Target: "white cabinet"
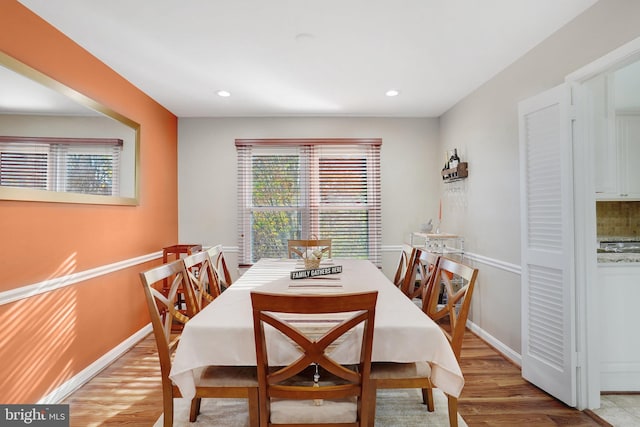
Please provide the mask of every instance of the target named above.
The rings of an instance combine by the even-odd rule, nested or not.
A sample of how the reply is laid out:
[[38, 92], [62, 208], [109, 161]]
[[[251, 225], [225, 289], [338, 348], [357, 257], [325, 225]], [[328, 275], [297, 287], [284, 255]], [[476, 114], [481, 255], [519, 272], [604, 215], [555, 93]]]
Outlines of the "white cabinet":
[[598, 282], [600, 301], [600, 363], [601, 391], [640, 391], [640, 342], [637, 329], [640, 324], [640, 310], [638, 310], [638, 301], [640, 301], [640, 264], [618, 264], [600, 264], [598, 268]]
[[640, 200], [640, 114], [623, 114], [617, 113], [613, 125], [615, 130], [608, 138], [596, 139], [596, 172], [595, 176], [596, 186], [596, 199], [601, 200]]
[[618, 187], [622, 196], [630, 198], [640, 199], [640, 114], [622, 114], [618, 113], [616, 117], [616, 139], [618, 146], [619, 184]]
[[636, 110], [621, 110], [614, 97], [616, 90], [620, 91], [620, 83], [616, 84], [612, 75], [595, 79], [588, 83], [589, 96], [591, 105], [591, 116], [587, 118], [592, 122], [589, 136], [594, 141], [595, 167], [595, 183], [596, 199], [601, 200], [640, 200], [640, 112]]
[[594, 149], [595, 169], [594, 175], [596, 196], [617, 194], [617, 146], [615, 138], [615, 114], [613, 102], [610, 96], [611, 90], [611, 76], [601, 75], [584, 84], [588, 98], [589, 108], [589, 116], [587, 120], [590, 124], [588, 128], [589, 137], [593, 142]]

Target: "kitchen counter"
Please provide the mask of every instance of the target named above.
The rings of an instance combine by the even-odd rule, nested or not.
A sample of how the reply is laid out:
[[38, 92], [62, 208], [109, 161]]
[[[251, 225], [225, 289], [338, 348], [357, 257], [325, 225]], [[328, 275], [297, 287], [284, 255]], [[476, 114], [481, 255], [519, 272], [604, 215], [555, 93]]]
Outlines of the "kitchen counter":
[[600, 263], [640, 263], [640, 253], [597, 253], [597, 262]]
[[597, 240], [598, 242], [599, 243], [603, 241], [612, 242], [619, 242], [636, 241], [640, 240], [640, 237], [636, 236], [598, 236]]

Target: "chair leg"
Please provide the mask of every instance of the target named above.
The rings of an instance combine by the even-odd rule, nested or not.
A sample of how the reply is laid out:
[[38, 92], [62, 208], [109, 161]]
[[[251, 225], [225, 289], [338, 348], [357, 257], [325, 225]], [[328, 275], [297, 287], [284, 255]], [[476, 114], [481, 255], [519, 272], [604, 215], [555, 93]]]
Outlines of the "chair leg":
[[448, 405], [449, 423], [450, 427], [458, 427], [457, 406], [457, 398], [453, 397], [454, 396], [447, 395]]
[[250, 427], [258, 427], [260, 423], [259, 414], [259, 397], [258, 388], [251, 388], [248, 392], [249, 419], [249, 423]]
[[174, 411], [174, 405], [173, 396], [170, 389], [169, 390], [165, 387], [163, 381], [163, 427], [173, 427]]
[[427, 408], [429, 412], [433, 412], [435, 408], [434, 405], [433, 390], [430, 388], [423, 388], [422, 391], [423, 399], [423, 403], [427, 405]]
[[173, 405], [171, 405], [171, 408], [165, 408], [163, 416], [163, 427], [173, 427]]
[[260, 393], [260, 389], [258, 389], [259, 393], [258, 399], [259, 409], [259, 423], [260, 427], [267, 427], [270, 417], [270, 410], [268, 398], [266, 397], [266, 393]]
[[195, 397], [197, 398], [192, 399], [191, 404], [190, 415], [190, 419], [189, 417], [190, 422], [195, 422], [197, 418], [198, 415], [200, 414], [201, 398]]
[[371, 388], [371, 394], [369, 398], [368, 419], [367, 426], [372, 427], [375, 425], [376, 403], [377, 399], [377, 389], [374, 384]]

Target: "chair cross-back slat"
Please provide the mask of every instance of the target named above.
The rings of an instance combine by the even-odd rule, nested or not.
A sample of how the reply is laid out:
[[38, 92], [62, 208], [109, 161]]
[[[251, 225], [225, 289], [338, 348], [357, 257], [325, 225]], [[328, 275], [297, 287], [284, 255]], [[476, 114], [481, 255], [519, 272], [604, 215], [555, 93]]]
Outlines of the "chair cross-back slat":
[[[320, 295], [288, 295], [251, 292], [252, 301], [261, 411], [261, 425], [287, 424], [301, 426], [317, 423], [325, 425], [359, 426], [367, 424], [370, 380], [369, 379], [373, 334], [373, 327], [377, 292], [354, 294]], [[265, 332], [267, 324], [286, 336], [300, 351], [300, 356], [283, 367], [269, 366], [268, 336]], [[329, 355], [331, 345], [361, 325], [363, 330], [360, 352], [360, 361], [355, 368], [341, 365]], [[321, 333], [320, 337], [310, 338], [302, 326], [298, 327], [295, 323], [300, 321], [300, 317], [286, 315], [329, 315], [344, 313], [339, 320], [331, 315], [334, 324]], [[326, 375], [330, 380], [331, 384], [312, 383], [308, 381], [301, 382], [300, 374], [304, 374], [311, 365], [323, 370], [323, 379]], [[356, 401], [342, 402], [352, 406], [352, 411], [348, 413], [348, 420], [324, 419], [328, 417], [340, 417], [332, 409], [336, 399], [355, 398]], [[317, 409], [305, 402], [316, 402], [320, 399], [328, 399], [326, 407]], [[295, 406], [286, 406], [286, 410], [282, 409], [283, 403]], [[312, 319], [325, 319], [325, 316]], [[275, 401], [271, 398], [285, 399]]]
[[422, 295], [422, 284], [421, 279], [425, 277], [426, 273], [420, 260], [424, 251], [420, 249], [407, 245], [403, 245], [403, 249], [394, 280], [394, 284], [408, 297], [412, 299]]
[[434, 281], [437, 264], [440, 258], [440, 255], [432, 252], [423, 251], [419, 259], [421, 264], [420, 275], [421, 273], [419, 286], [416, 290], [416, 297], [419, 296], [422, 301], [422, 306], [424, 307], [431, 293]]
[[[189, 317], [181, 312], [177, 307], [177, 292], [173, 291], [173, 296], [166, 297], [159, 291], [151, 286], [150, 291], [158, 307], [161, 320], [163, 327], [163, 332], [167, 341], [171, 343], [170, 347], [174, 345], [171, 342], [171, 334], [174, 321], [176, 321], [184, 325], [189, 319]], [[178, 278], [174, 278], [174, 283], [179, 282]]]
[[209, 255], [205, 250], [201, 252], [197, 252], [182, 259], [186, 269], [189, 280], [193, 289], [197, 307], [201, 309], [220, 295], [221, 291], [218, 276], [212, 265]]
[[299, 346], [303, 353], [296, 362], [269, 375], [269, 383], [274, 384], [283, 381], [301, 372], [311, 364], [315, 363], [340, 378], [353, 382], [359, 381], [359, 375], [341, 365], [326, 355], [326, 351], [330, 345], [360, 323], [367, 321], [368, 312], [362, 311], [328, 330], [319, 340], [313, 340], [307, 337], [304, 333], [287, 322], [267, 312], [261, 312], [259, 316], [261, 321], [270, 325], [282, 332]]
[[[441, 257], [435, 271], [431, 289], [428, 296], [424, 300], [423, 311], [436, 322], [446, 317], [449, 321], [448, 328], [443, 328], [452, 346], [455, 356], [459, 361], [465, 329], [478, 270], [466, 265], [445, 257]], [[446, 302], [438, 305], [438, 297], [442, 289]]]
[[217, 275], [220, 291], [222, 291], [232, 285], [232, 278], [227, 265], [224, 255], [222, 245], [216, 245], [206, 250], [211, 260], [211, 264]]
[[402, 288], [408, 267], [409, 261], [413, 251], [413, 248], [405, 244], [400, 254], [400, 257], [396, 271], [393, 281], [394, 285], [400, 289]]

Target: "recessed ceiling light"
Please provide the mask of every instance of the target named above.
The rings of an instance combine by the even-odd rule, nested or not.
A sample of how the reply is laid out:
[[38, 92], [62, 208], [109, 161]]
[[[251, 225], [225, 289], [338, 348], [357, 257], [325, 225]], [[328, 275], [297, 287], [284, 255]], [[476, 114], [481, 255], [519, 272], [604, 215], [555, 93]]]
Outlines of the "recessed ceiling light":
[[398, 96], [400, 92], [397, 90], [393, 89], [386, 91], [385, 95], [389, 97], [393, 97]]
[[219, 90], [216, 92], [218, 96], [223, 97], [227, 97], [231, 96], [231, 93], [227, 91], [223, 90]]
[[312, 34], [308, 33], [299, 33], [295, 35], [295, 40], [302, 43], [310, 41], [314, 39], [316, 37]]

